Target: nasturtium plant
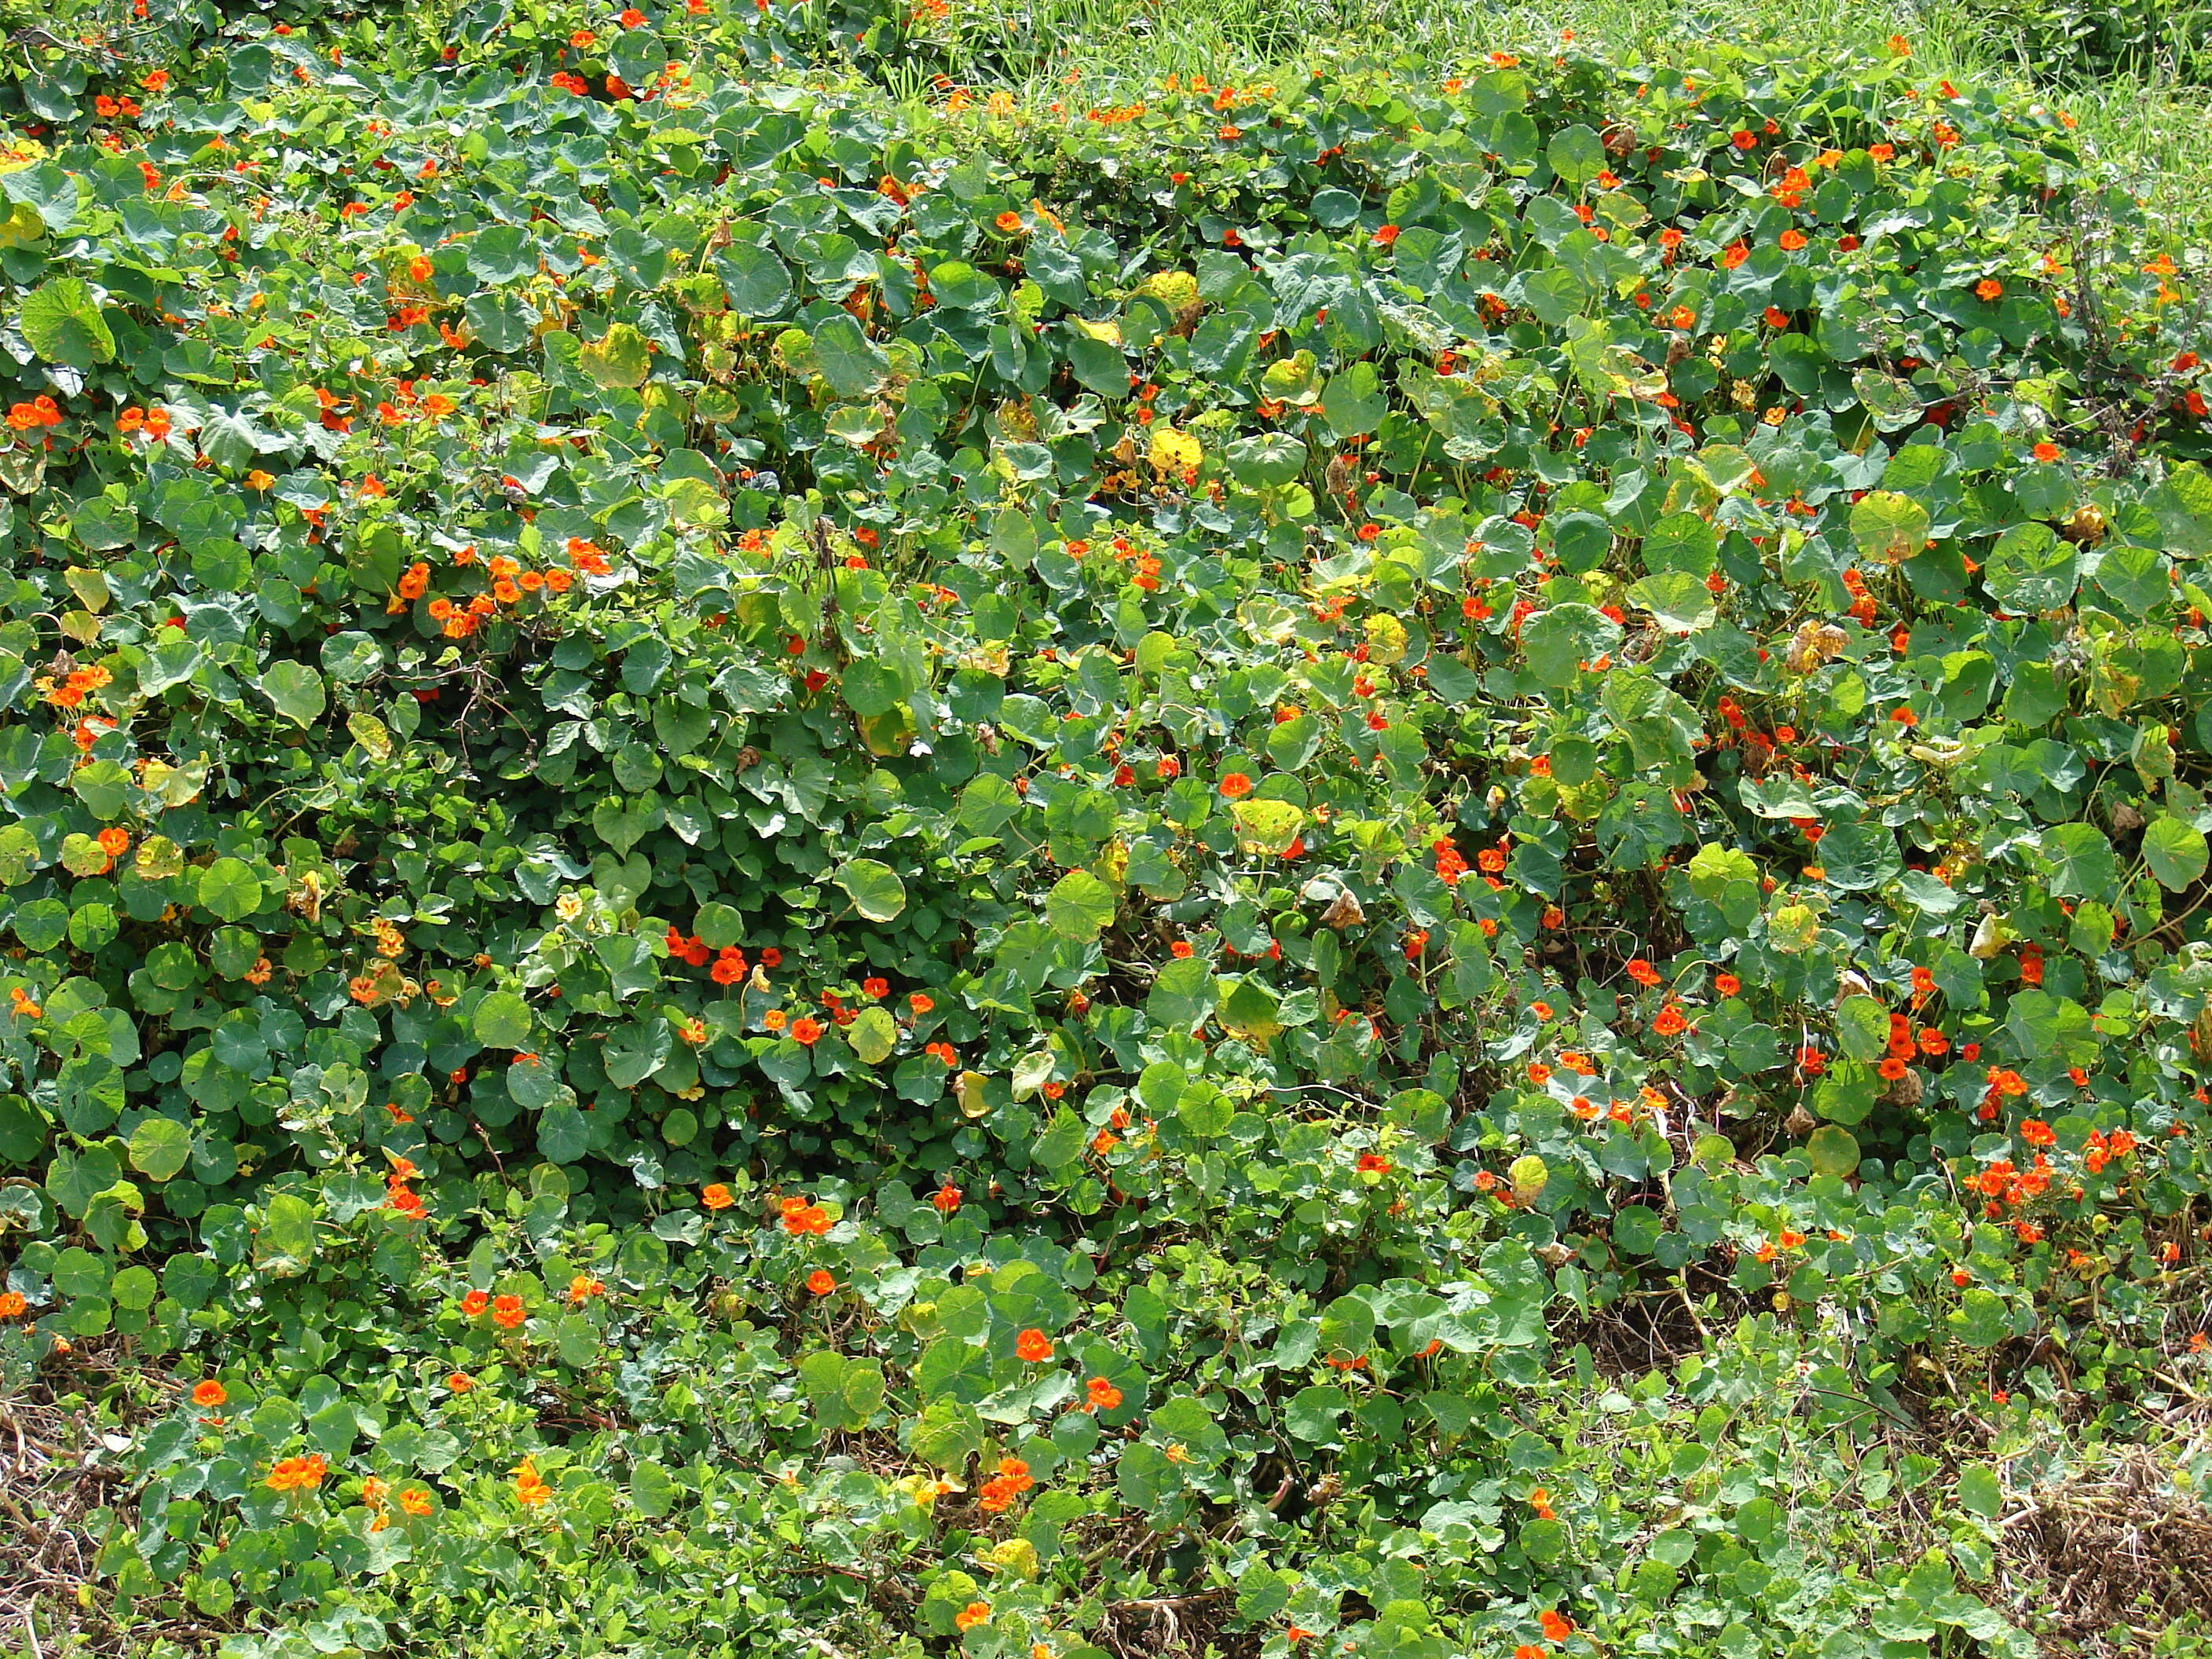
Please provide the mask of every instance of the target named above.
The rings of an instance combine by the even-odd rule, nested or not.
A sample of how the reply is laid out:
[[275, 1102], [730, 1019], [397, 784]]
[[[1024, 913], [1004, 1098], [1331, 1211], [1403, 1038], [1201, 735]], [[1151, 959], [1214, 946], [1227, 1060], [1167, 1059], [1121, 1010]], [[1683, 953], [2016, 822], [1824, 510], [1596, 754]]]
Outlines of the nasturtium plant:
[[[2027, 1516], [2073, 1445], [2142, 1448], [2203, 1385], [2212, 656], [2205, 258], [2142, 209], [2054, 110], [1877, 57], [1755, 59], [1724, 44], [1395, 66], [1334, 53], [1248, 85], [1185, 76], [1112, 104], [930, 78], [982, 27], [943, 5], [471, 0], [377, 14], [146, 0], [126, 25], [87, 1], [85, 42], [23, 31], [0, 91], [9, 424], [0, 457], [0, 1383], [100, 1422], [99, 1505], [24, 1491], [74, 1555], [85, 1631], [244, 1659], [398, 1649], [924, 1656], [2031, 1653]], [[2201, 1468], [2174, 1464], [2174, 1536], [2199, 1535]]]

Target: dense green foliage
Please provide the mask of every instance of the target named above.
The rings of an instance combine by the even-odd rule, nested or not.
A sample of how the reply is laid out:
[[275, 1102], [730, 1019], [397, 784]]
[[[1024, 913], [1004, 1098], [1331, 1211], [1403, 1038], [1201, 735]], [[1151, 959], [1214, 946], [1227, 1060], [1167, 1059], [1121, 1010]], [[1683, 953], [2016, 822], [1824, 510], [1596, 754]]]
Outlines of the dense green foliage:
[[844, 3], [613, 13], [526, 3], [276, 24], [154, 1], [95, 46], [29, 43], [10, 82], [0, 749], [0, 1388], [76, 1389], [132, 1484], [83, 1525], [99, 1572], [64, 1620], [258, 1656], [464, 1643], [469, 1653], [1498, 1655], [2027, 1653], [2043, 1610], [2002, 1559], [2014, 1504], [2203, 1388], [2210, 1071], [2211, 485], [2203, 265], [2076, 155], [2064, 115], [1877, 60], [1476, 58], [1440, 83], [1362, 62], [1089, 110], [916, 80], [957, 21]]
[[2004, 0], [1990, 9], [1984, 21], [2015, 44], [2025, 62], [2051, 81], [2068, 82], [2128, 71], [2170, 73], [2199, 86], [2212, 85], [2212, 11], [2197, 0], [2118, 0], [2118, 3], [2084, 4], [2076, 0]]

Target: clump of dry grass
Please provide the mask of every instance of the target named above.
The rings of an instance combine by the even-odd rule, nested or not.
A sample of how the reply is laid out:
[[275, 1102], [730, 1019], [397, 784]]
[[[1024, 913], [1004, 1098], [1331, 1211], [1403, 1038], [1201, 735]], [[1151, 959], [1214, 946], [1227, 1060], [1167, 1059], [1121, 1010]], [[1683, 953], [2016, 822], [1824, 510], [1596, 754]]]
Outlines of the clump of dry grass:
[[0, 1379], [0, 1655], [17, 1659], [81, 1659], [141, 1651], [155, 1637], [190, 1648], [207, 1645], [218, 1633], [191, 1623], [149, 1619], [143, 1608], [125, 1624], [114, 1617], [112, 1592], [100, 1581], [97, 1564], [102, 1536], [116, 1526], [132, 1524], [131, 1477], [117, 1462], [90, 1400], [108, 1389], [122, 1370], [163, 1385], [120, 1338], [81, 1342], [51, 1357], [33, 1373]]
[[2193, 1437], [2159, 1452], [2132, 1447], [2099, 1468], [2029, 1493], [2025, 1507], [2004, 1519], [1998, 1579], [2023, 1587], [2013, 1614], [2063, 1653], [2087, 1659], [2116, 1659], [2151, 1651], [2151, 1643], [2169, 1632], [2202, 1626], [2212, 1651], [2212, 1507], [2175, 1482], [2174, 1471], [2212, 1447], [2212, 1425], [2199, 1424]]

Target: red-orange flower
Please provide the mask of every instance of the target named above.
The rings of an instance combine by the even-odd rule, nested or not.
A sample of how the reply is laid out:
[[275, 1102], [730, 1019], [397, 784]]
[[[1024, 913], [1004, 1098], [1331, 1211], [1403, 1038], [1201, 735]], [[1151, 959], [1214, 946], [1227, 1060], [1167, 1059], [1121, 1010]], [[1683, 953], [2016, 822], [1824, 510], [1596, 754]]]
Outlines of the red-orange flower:
[[520, 1297], [506, 1295], [496, 1297], [492, 1305], [494, 1322], [503, 1328], [513, 1329], [523, 1324], [526, 1312]]
[[1220, 781], [1218, 790], [1224, 798], [1233, 800], [1250, 793], [1254, 786], [1249, 776], [1241, 772], [1233, 772], [1224, 775]]
[[827, 1297], [838, 1288], [835, 1276], [826, 1269], [817, 1267], [809, 1275], [805, 1284], [810, 1292], [817, 1297]]
[[226, 1402], [228, 1396], [225, 1386], [217, 1380], [207, 1379], [195, 1384], [190, 1398], [195, 1406], [205, 1408], [219, 1407]]
[[263, 1483], [271, 1491], [311, 1490], [319, 1485], [327, 1474], [327, 1462], [321, 1453], [279, 1460], [273, 1467]]
[[1026, 1362], [1037, 1363], [1052, 1358], [1054, 1352], [1053, 1345], [1042, 1330], [1036, 1328], [1030, 1328], [1018, 1333], [1015, 1351], [1018, 1358]]

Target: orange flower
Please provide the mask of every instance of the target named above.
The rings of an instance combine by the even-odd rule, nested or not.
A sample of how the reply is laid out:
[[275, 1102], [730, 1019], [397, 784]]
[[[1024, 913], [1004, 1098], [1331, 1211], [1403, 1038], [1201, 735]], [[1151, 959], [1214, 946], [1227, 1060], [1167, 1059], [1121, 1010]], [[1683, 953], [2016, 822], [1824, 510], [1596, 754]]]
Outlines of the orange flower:
[[991, 1610], [988, 1603], [981, 1601], [968, 1603], [955, 1617], [956, 1626], [963, 1633], [989, 1620]]
[[222, 1406], [228, 1399], [227, 1389], [220, 1382], [213, 1379], [206, 1379], [196, 1384], [191, 1391], [191, 1398], [193, 1405], [204, 1408], [211, 1408]]
[[1803, 249], [1807, 245], [1808, 240], [1802, 231], [1793, 228], [1783, 232], [1778, 239], [1778, 246], [1784, 251], [1793, 252]]
[[1716, 991], [1723, 997], [1734, 997], [1740, 994], [1741, 988], [1740, 978], [1731, 974], [1723, 973], [1715, 975], [1714, 984]]
[[2033, 447], [2033, 453], [2036, 460], [2045, 463], [2055, 462], [2060, 459], [2062, 452], [2057, 445], [2048, 441], [2039, 441]]
[[579, 1306], [592, 1297], [604, 1296], [606, 1289], [603, 1280], [580, 1273], [573, 1277], [568, 1292], [568, 1299], [571, 1306]]
[[910, 994], [908, 998], [909, 1006], [913, 1012], [918, 1015], [931, 1012], [935, 1006], [933, 999], [924, 993], [916, 992]]
[[817, 1021], [810, 1017], [802, 1017], [790, 1026], [790, 1035], [793, 1040], [803, 1045], [810, 1046], [817, 1042], [824, 1029]]
[[1749, 255], [1749, 249], [1746, 244], [1739, 240], [1724, 250], [1720, 258], [1720, 263], [1723, 268], [1730, 270], [1735, 269], [1746, 261]]
[[962, 1202], [962, 1188], [948, 1182], [944, 1183], [932, 1199], [933, 1205], [943, 1214], [949, 1216], [958, 1210]]
[[449, 1390], [455, 1394], [465, 1393], [475, 1386], [474, 1381], [465, 1373], [458, 1370], [448, 1375], [445, 1381]]
[[1085, 1384], [1089, 1409], [1110, 1412], [1121, 1405], [1123, 1398], [1121, 1391], [1104, 1376], [1094, 1376]]
[[1630, 960], [1626, 965], [1626, 971], [1630, 978], [1644, 987], [1655, 987], [1661, 982], [1662, 976], [1648, 959], [1638, 957]]
[[486, 1311], [489, 1305], [489, 1297], [485, 1291], [479, 1290], [471, 1290], [464, 1296], [461, 1304], [462, 1310], [465, 1316], [472, 1317], [480, 1316]]
[[504, 1295], [496, 1298], [492, 1304], [493, 1319], [501, 1328], [513, 1329], [521, 1325], [526, 1316], [525, 1308], [520, 1297], [513, 1295]]
[[736, 1201], [726, 1183], [714, 1182], [703, 1187], [702, 1194], [702, 1203], [711, 1211], [718, 1211], [732, 1207]]
[[1023, 221], [1018, 213], [1009, 210], [1000, 213], [994, 221], [995, 228], [1002, 233], [1012, 234], [1019, 233], [1023, 228]]
[[130, 848], [131, 837], [129, 831], [119, 827], [111, 826], [101, 830], [97, 836], [97, 842], [102, 851], [111, 858], [118, 857]]
[[550, 1497], [550, 1489], [535, 1470], [533, 1461], [526, 1457], [514, 1471], [518, 1500], [527, 1507], [543, 1506]]
[[1053, 1345], [1042, 1330], [1035, 1327], [1020, 1331], [1017, 1340], [1016, 1352], [1018, 1358], [1026, 1362], [1037, 1363], [1050, 1359], [1054, 1353]]
[[1662, 1008], [1651, 1024], [1654, 1033], [1662, 1036], [1676, 1036], [1687, 1028], [1687, 1023], [1678, 1006], [1670, 1003]]
[[1251, 778], [1241, 772], [1233, 772], [1223, 776], [1218, 786], [1218, 792], [1224, 798], [1235, 800], [1250, 793], [1254, 786]]
[[263, 1482], [269, 1490], [276, 1491], [311, 1490], [319, 1485], [327, 1474], [327, 1463], [321, 1453], [279, 1460]]
[[828, 1270], [817, 1267], [808, 1277], [805, 1282], [807, 1290], [817, 1297], [828, 1297], [838, 1288], [835, 1277]]
[[14, 1291], [0, 1291], [0, 1319], [12, 1319], [24, 1316], [27, 1309], [27, 1303], [22, 1293]]
[[1547, 1610], [1540, 1614], [1540, 1625], [1547, 1639], [1555, 1643], [1564, 1642], [1575, 1628], [1571, 1620], [1556, 1611]]
[[1978, 283], [1974, 290], [1978, 297], [1986, 301], [1992, 301], [2001, 297], [2003, 290], [2002, 283], [1993, 278], [1985, 278]]
[[401, 1492], [398, 1501], [401, 1508], [410, 1516], [426, 1516], [431, 1513], [432, 1504], [429, 1494], [422, 1488], [409, 1488]]

